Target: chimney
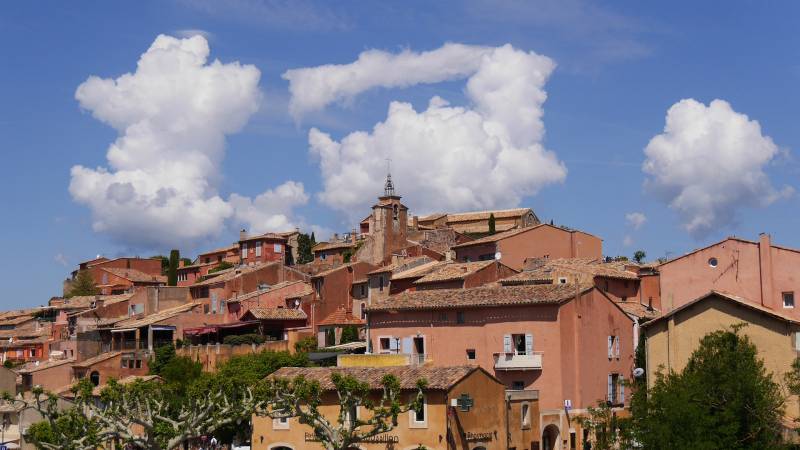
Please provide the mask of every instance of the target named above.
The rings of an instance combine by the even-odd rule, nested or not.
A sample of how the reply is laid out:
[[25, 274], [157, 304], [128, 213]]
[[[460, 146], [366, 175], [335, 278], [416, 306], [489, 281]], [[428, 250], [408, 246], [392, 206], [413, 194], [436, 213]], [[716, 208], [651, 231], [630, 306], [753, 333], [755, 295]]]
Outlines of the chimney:
[[773, 277], [771, 253], [771, 238], [769, 234], [760, 232], [758, 245], [759, 249], [759, 263], [761, 291], [761, 304], [766, 307], [779, 310], [781, 305], [778, 304], [780, 300], [775, 298], [773, 292]]
[[353, 228], [351, 232], [351, 242], [354, 244], [356, 244], [357, 237], [356, 232], [356, 228]]
[[455, 258], [455, 254], [454, 250], [450, 249], [445, 252], [445, 261], [448, 262], [452, 262]]
[[339, 236], [338, 233], [334, 233], [333, 236], [333, 240], [331, 241], [336, 242], [339, 240]]
[[412, 219], [412, 228], [415, 232], [416, 231], [419, 229], [419, 217], [416, 215], [414, 215]]
[[246, 239], [248, 235], [247, 236], [247, 231], [246, 229], [242, 229], [240, 232], [239, 237], [240, 240], [242, 240]]

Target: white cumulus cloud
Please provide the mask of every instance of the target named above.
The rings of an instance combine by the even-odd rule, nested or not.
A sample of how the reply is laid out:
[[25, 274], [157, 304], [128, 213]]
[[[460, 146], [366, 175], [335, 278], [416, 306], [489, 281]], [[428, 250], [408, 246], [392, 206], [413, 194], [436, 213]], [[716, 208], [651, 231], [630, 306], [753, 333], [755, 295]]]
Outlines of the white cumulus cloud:
[[[258, 87], [260, 72], [256, 67], [233, 62], [208, 61], [209, 47], [206, 39], [199, 34], [183, 39], [160, 35], [140, 58], [135, 72], [122, 75], [115, 79], [92, 76], [78, 87], [75, 95], [82, 108], [90, 111], [95, 118], [113, 127], [120, 134], [107, 150], [108, 167], [90, 168], [78, 165], [72, 168], [69, 190], [74, 200], [88, 206], [92, 213], [94, 230], [108, 234], [116, 241], [130, 247], [151, 248], [191, 245], [215, 236], [224, 228], [226, 220], [237, 213], [236, 206], [245, 203], [238, 195], [233, 203], [225, 200], [216, 192], [220, 177], [219, 168], [224, 157], [226, 136], [240, 131], [260, 106], [261, 93]], [[282, 210], [278, 214], [285, 217], [286, 210]]]
[[645, 187], [677, 212], [686, 231], [698, 239], [714, 230], [735, 224], [738, 211], [744, 207], [760, 207], [768, 205], [791, 192], [791, 188], [775, 189], [764, 169], [780, 151], [771, 138], [764, 135], [758, 122], [741, 113], [735, 112], [727, 101], [715, 100], [706, 105], [693, 99], [684, 99], [673, 105], [667, 112], [664, 132], [652, 138], [645, 149], [646, 158], [642, 169], [648, 176]]
[[[360, 211], [381, 192], [386, 168], [386, 158], [391, 158], [392, 174], [399, 192], [406, 197], [406, 203], [416, 212], [514, 206], [525, 196], [534, 194], [547, 184], [564, 181], [567, 170], [555, 154], [544, 147], [543, 103], [546, 99], [545, 84], [556, 65], [551, 59], [533, 52], [525, 52], [508, 45], [489, 49], [448, 43], [440, 49], [424, 53], [405, 52], [394, 56], [378, 52], [384, 64], [362, 63], [376, 56], [366, 51], [354, 64], [301, 69], [286, 76], [293, 82], [293, 104], [301, 106], [296, 111], [314, 110], [338, 99], [345, 99], [376, 86], [406, 86], [418, 83], [468, 77], [466, 93], [470, 106], [453, 106], [440, 97], [433, 97], [424, 111], [417, 111], [407, 102], [391, 102], [385, 120], [376, 124], [371, 131], [356, 131], [338, 141], [322, 131], [312, 127], [309, 133], [310, 152], [320, 159], [324, 190], [318, 196], [327, 205], [346, 212]], [[314, 81], [295, 84], [300, 79]], [[312, 94], [296, 94], [311, 89]]]
[[305, 191], [302, 183], [289, 181], [273, 189], [268, 190], [253, 199], [235, 194], [230, 195], [230, 203], [235, 210], [235, 219], [240, 223], [249, 225], [249, 231], [256, 233], [263, 233], [269, 231], [287, 231], [293, 228], [296, 224], [293, 218], [292, 211], [294, 207], [306, 204], [309, 198]]
[[647, 219], [645, 214], [640, 212], [632, 212], [625, 215], [626, 220], [629, 226], [636, 230], [640, 229], [643, 226]]
[[480, 57], [492, 51], [490, 47], [473, 46], [454, 43], [448, 43], [438, 49], [426, 52], [418, 53], [407, 50], [394, 54], [379, 50], [370, 50], [362, 52], [356, 61], [348, 64], [331, 64], [308, 68], [290, 69], [283, 74], [283, 78], [289, 81], [291, 97], [289, 108], [295, 119], [299, 119], [303, 114], [321, 109], [331, 103], [350, 99], [367, 90], [378, 87], [406, 87], [421, 83], [434, 83], [447, 80], [464, 78], [477, 70], [482, 61]]

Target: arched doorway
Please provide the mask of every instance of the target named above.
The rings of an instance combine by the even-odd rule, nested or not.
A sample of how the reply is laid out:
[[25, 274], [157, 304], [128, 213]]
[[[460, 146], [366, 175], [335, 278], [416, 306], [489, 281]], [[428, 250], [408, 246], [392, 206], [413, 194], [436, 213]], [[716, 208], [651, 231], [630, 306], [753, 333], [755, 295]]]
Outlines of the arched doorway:
[[98, 371], [92, 371], [90, 375], [90, 382], [95, 386], [99, 386], [100, 382], [100, 375]]
[[542, 434], [542, 450], [551, 450], [560, 449], [559, 442], [559, 436], [560, 434], [559, 429], [555, 424], [551, 424], [546, 426]]
[[269, 450], [293, 450], [293, 449], [287, 446], [279, 446], [275, 447], [273, 447]]

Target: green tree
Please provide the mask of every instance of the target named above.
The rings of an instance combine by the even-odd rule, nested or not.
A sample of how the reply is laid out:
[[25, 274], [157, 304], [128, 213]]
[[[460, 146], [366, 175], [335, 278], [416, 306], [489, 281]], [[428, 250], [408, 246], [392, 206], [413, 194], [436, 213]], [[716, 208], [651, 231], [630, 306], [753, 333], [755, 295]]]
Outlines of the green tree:
[[168, 280], [167, 282], [168, 286], [177, 286], [177, 270], [179, 265], [180, 257], [179, 251], [177, 249], [173, 249], [170, 253], [168, 270], [167, 275]]
[[317, 240], [316, 242], [314, 231], [313, 233], [313, 230], [310, 236], [310, 244], [312, 248], [317, 244]]
[[313, 255], [312, 248], [311, 239], [309, 235], [304, 233], [298, 234], [298, 257], [297, 264], [305, 264], [313, 261]]
[[785, 400], [780, 387], [766, 370], [763, 363], [757, 356], [757, 349], [747, 337], [739, 334], [740, 325], [728, 330], [716, 331], [705, 336], [691, 356], [684, 370], [679, 373], [658, 373], [650, 390], [640, 389], [635, 392], [632, 404], [634, 438], [645, 448], [654, 450], [682, 448], [705, 449], [784, 449], [781, 432]]
[[351, 342], [355, 342], [359, 341], [359, 335], [358, 328], [352, 325], [348, 325], [343, 328], [341, 334], [340, 344], [343, 344]]
[[635, 262], [640, 264], [643, 263], [646, 257], [646, 252], [642, 250], [636, 250], [633, 256], [633, 259]]
[[584, 430], [588, 430], [593, 439], [593, 450], [609, 450], [621, 448], [631, 448], [632, 441], [630, 438], [630, 420], [618, 418], [616, 414], [606, 401], [600, 401], [596, 407], [588, 407], [586, 415], [579, 416], [577, 420], [581, 425]]
[[297, 353], [307, 353], [317, 351], [318, 345], [317, 338], [313, 336], [307, 336], [297, 341], [294, 346]]
[[[256, 394], [257, 415], [275, 418], [298, 417], [300, 423], [309, 426], [317, 439], [327, 450], [341, 450], [351, 448], [355, 444], [368, 441], [371, 437], [391, 431], [396, 425], [398, 416], [412, 410], [418, 410], [423, 407], [423, 391], [427, 384], [426, 380], [417, 380], [417, 394], [408, 404], [400, 401], [401, 388], [398, 379], [392, 375], [385, 375], [381, 381], [381, 394], [376, 401], [373, 391], [368, 384], [348, 375], [333, 373], [331, 377], [339, 402], [339, 413], [333, 418], [324, 416], [319, 410], [323, 391], [317, 381], [308, 381], [301, 376], [292, 380], [284, 379], [268, 379], [261, 385]], [[350, 411], [359, 407], [367, 409], [363, 419], [352, 417]]]
[[496, 221], [495, 217], [493, 213], [490, 213], [490, 215], [488, 221], [488, 231], [489, 235], [494, 235], [496, 232]]
[[73, 281], [67, 294], [66, 297], [99, 295], [100, 292], [91, 274], [88, 270], [80, 270]]
[[155, 349], [154, 353], [154, 357], [150, 359], [148, 366], [149, 366], [149, 373], [153, 375], [160, 375], [163, 368], [173, 360], [176, 358], [176, 353], [174, 345], [164, 345]]
[[214, 267], [208, 270], [209, 274], [228, 269], [233, 267], [235, 266], [231, 263], [226, 261], [222, 261]]

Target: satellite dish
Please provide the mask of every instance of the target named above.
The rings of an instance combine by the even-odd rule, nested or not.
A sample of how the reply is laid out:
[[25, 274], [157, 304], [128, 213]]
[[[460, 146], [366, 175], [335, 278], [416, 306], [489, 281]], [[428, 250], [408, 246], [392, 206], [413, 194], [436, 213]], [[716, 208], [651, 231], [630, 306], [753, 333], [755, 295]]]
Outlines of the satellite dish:
[[501, 253], [502, 252], [496, 252], [495, 255], [495, 260], [500, 260], [502, 256]]
[[640, 377], [645, 374], [643, 373], [645, 372], [643, 368], [635, 368], [633, 371], [634, 378], [635, 377]]

